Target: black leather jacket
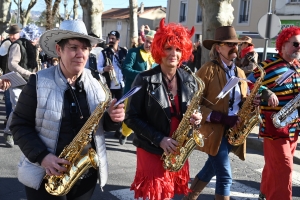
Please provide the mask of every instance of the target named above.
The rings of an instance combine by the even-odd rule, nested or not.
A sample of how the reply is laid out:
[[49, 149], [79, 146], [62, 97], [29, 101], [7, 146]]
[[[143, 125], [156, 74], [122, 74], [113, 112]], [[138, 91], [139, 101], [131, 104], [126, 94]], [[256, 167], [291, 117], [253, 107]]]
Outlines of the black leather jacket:
[[[138, 92], [128, 99], [128, 103], [124, 122], [132, 129], [135, 134], [133, 141], [134, 145], [154, 154], [162, 154], [164, 150], [160, 147], [160, 143], [164, 137], [168, 137], [170, 131], [171, 113], [166, 90], [163, 84], [160, 64], [154, 68], [138, 74], [132, 86], [142, 85], [142, 87]], [[183, 116], [187, 108], [187, 105], [191, 100], [194, 94], [198, 90], [198, 85], [195, 79], [180, 67], [177, 71], [177, 79], [179, 82], [178, 92], [180, 105], [180, 115]]]

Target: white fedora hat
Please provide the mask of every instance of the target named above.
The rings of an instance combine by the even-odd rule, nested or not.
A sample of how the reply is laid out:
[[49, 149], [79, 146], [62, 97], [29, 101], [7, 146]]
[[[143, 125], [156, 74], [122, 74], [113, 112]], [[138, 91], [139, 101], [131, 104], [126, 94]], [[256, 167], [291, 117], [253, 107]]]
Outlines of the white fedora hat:
[[41, 36], [39, 42], [40, 46], [45, 53], [49, 56], [53, 57], [57, 57], [56, 48], [55, 49], [56, 43], [57, 43], [63, 39], [78, 38], [84, 38], [89, 40], [92, 46], [93, 45], [99, 43], [104, 41], [104, 40], [90, 36], [88, 35], [85, 24], [82, 20], [66, 20], [62, 22], [61, 22], [60, 26], [58, 29], [54, 29], [44, 32]]

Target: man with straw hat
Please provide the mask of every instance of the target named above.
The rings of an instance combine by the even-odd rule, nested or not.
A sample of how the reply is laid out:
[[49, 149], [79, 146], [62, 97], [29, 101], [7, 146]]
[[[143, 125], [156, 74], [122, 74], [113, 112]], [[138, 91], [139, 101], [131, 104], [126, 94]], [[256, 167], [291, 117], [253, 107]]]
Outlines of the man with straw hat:
[[244, 36], [239, 39], [242, 41], [239, 46], [240, 46], [240, 56], [239, 61], [240, 62], [236, 63], [244, 72], [247, 77], [256, 67], [255, 63], [249, 61], [247, 57], [253, 57], [256, 63], [257, 63], [258, 55], [255, 51], [254, 49], [254, 45], [252, 42], [252, 38], [248, 36]]
[[110, 100], [109, 95], [103, 84], [93, 77], [89, 69], [85, 67], [90, 51], [92, 45], [101, 42], [101, 40], [88, 35], [84, 23], [79, 20], [66, 20], [61, 23], [59, 28], [47, 31], [40, 37], [40, 46], [47, 55], [59, 58], [59, 66], [42, 70], [30, 76], [28, 83], [24, 88], [20, 96], [18, 104], [14, 112], [11, 127], [14, 138], [23, 153], [19, 166], [18, 173], [18, 179], [25, 187], [26, 194], [28, 200], [43, 199], [69, 199], [86, 200], [90, 199], [97, 183], [98, 176], [100, 177], [99, 182], [100, 188], [106, 184], [108, 174], [107, 167], [107, 159], [104, 134], [104, 131], [113, 131], [119, 128], [124, 118], [124, 104], [120, 104], [114, 107], [116, 99], [112, 101], [109, 107], [104, 113], [98, 124], [92, 124], [96, 127], [93, 133], [91, 140], [84, 148], [82, 152], [85, 155], [87, 150], [92, 147], [96, 152], [95, 160], [96, 166], [80, 172], [83, 173], [68, 193], [60, 197], [56, 197], [48, 193], [45, 188], [45, 184], [48, 180], [43, 179], [45, 175], [52, 176], [59, 176], [67, 171], [66, 165], [72, 164], [67, 160], [58, 157], [65, 147], [73, 141], [79, 131], [83, 127], [87, 128], [90, 125], [84, 126], [88, 119], [99, 104]]
[[[241, 107], [242, 103], [245, 99], [247, 94], [247, 82], [242, 80], [246, 78], [244, 72], [236, 66], [234, 61], [238, 55], [238, 45], [241, 41], [237, 38], [235, 29], [231, 26], [223, 26], [216, 29], [214, 39], [206, 40], [203, 41], [203, 46], [211, 52], [209, 53], [211, 61], [206, 62], [196, 73], [205, 83], [205, 88], [203, 92], [203, 100], [201, 104], [201, 110], [203, 118], [201, 125], [200, 131], [206, 139], [204, 146], [198, 149], [208, 154], [208, 159], [204, 166], [196, 176], [192, 183], [190, 189], [193, 191], [183, 199], [196, 200], [207, 184], [211, 181], [212, 177], [216, 176], [215, 200], [230, 200], [230, 189], [232, 182], [231, 166], [230, 165], [229, 152], [234, 152], [240, 159], [245, 160], [246, 143], [236, 147], [229, 144], [225, 134], [229, 128], [235, 126], [238, 122], [237, 114]], [[241, 78], [238, 84], [236, 84], [228, 94], [218, 100], [217, 97], [231, 77], [236, 77]]]

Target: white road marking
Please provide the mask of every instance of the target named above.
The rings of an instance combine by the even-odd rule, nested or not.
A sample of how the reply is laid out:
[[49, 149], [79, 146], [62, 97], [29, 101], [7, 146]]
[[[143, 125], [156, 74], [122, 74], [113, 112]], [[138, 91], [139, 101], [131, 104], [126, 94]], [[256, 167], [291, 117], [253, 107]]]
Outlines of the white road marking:
[[[231, 199], [238, 200], [246, 200], [244, 199], [251, 200], [257, 200], [259, 195], [259, 190], [256, 189], [245, 185], [234, 180], [233, 179], [233, 183], [231, 187], [231, 191], [230, 193]], [[124, 189], [123, 189], [111, 191], [109, 192], [116, 197], [121, 200], [134, 200], [134, 192], [132, 191], [128, 188]], [[293, 185], [300, 185], [300, 173], [298, 172], [293, 171]], [[215, 189], [216, 177], [213, 177], [209, 184], [205, 187], [215, 191]], [[256, 171], [260, 173], [262, 172], [262, 169], [258, 169], [254, 171]]]
[[[292, 179], [293, 185], [297, 185], [300, 186], [300, 173], [295, 171], [293, 171], [292, 174]], [[263, 168], [259, 169], [255, 170], [260, 173], [262, 173]]]

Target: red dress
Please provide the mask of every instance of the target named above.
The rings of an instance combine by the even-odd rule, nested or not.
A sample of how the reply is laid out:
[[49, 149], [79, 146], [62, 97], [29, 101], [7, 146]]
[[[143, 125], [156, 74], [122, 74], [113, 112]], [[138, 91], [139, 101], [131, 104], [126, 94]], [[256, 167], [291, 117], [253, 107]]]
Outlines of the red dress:
[[[136, 173], [134, 181], [131, 186], [130, 190], [134, 190], [135, 193], [134, 198], [136, 199], [140, 198], [154, 200], [161, 200], [173, 198], [175, 194], [183, 194], [187, 195], [190, 190], [188, 187], [189, 175], [189, 164], [187, 160], [182, 169], [177, 172], [169, 172], [163, 168], [163, 163], [161, 159], [161, 155], [153, 154], [146, 151], [141, 148], [137, 148], [137, 166]], [[177, 128], [180, 122], [180, 120], [174, 116], [171, 118], [171, 122], [170, 137]], [[180, 110], [179, 105], [178, 98], [177, 94], [174, 98], [175, 100], [176, 110], [179, 111]], [[173, 112], [172, 106], [170, 111]]]

